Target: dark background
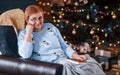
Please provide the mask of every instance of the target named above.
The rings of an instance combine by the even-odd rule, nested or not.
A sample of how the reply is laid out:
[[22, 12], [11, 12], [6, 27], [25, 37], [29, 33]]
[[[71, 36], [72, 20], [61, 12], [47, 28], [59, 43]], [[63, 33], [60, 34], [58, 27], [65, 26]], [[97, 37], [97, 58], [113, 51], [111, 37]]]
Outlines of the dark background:
[[16, 8], [21, 8], [23, 11], [28, 5], [35, 4], [36, 4], [36, 1], [34, 0], [1, 0], [0, 3], [0, 14], [4, 12], [5, 11]]

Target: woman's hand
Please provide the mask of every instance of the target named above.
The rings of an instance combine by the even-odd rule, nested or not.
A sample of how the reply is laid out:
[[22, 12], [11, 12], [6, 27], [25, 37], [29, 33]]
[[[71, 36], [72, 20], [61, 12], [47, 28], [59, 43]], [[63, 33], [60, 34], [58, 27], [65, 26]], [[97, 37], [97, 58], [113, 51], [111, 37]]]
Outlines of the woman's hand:
[[32, 42], [32, 35], [31, 37], [34, 27], [35, 26], [31, 24], [27, 24], [26, 27], [26, 33], [25, 40], [28, 42]]
[[77, 61], [84, 62], [86, 61], [86, 56], [84, 55], [78, 55], [75, 51], [72, 56], [72, 59]]
[[30, 24], [26, 25], [26, 33], [27, 35], [31, 35], [33, 31], [34, 25], [28, 25]]

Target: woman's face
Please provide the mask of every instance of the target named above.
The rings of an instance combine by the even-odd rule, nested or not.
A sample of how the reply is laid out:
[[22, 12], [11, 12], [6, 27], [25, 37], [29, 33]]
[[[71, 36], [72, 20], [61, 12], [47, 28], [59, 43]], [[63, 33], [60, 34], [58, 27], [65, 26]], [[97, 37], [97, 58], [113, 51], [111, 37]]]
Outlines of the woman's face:
[[34, 27], [33, 31], [36, 32], [41, 31], [43, 24], [44, 21], [43, 14], [42, 12], [37, 12], [39, 13], [35, 13], [31, 15], [30, 14], [28, 21], [27, 20], [28, 25], [30, 25], [34, 26]]

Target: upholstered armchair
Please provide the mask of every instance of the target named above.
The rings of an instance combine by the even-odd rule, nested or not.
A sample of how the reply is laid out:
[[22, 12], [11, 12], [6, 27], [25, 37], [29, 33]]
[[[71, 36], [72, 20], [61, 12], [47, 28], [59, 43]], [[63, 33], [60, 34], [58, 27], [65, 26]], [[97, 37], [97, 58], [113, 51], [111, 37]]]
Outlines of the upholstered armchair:
[[20, 9], [14, 9], [7, 11], [0, 15], [0, 75], [60, 75], [62, 74], [62, 70], [63, 66], [64, 65], [58, 64], [47, 62], [39, 61], [27, 59], [22, 59], [19, 55], [18, 53], [17, 38], [19, 30], [23, 29], [25, 24], [24, 19], [24, 14], [22, 10]]

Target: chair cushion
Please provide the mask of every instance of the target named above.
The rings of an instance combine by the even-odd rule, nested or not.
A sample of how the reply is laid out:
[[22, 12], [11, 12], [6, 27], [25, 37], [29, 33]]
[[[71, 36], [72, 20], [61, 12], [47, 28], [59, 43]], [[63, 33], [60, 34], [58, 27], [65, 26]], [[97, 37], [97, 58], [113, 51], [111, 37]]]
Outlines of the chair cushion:
[[0, 17], [0, 25], [13, 25], [16, 29], [16, 31], [18, 31], [24, 28], [25, 22], [24, 18], [24, 14], [23, 10], [22, 10], [18, 8], [14, 9], [13, 9], [3, 12]]

